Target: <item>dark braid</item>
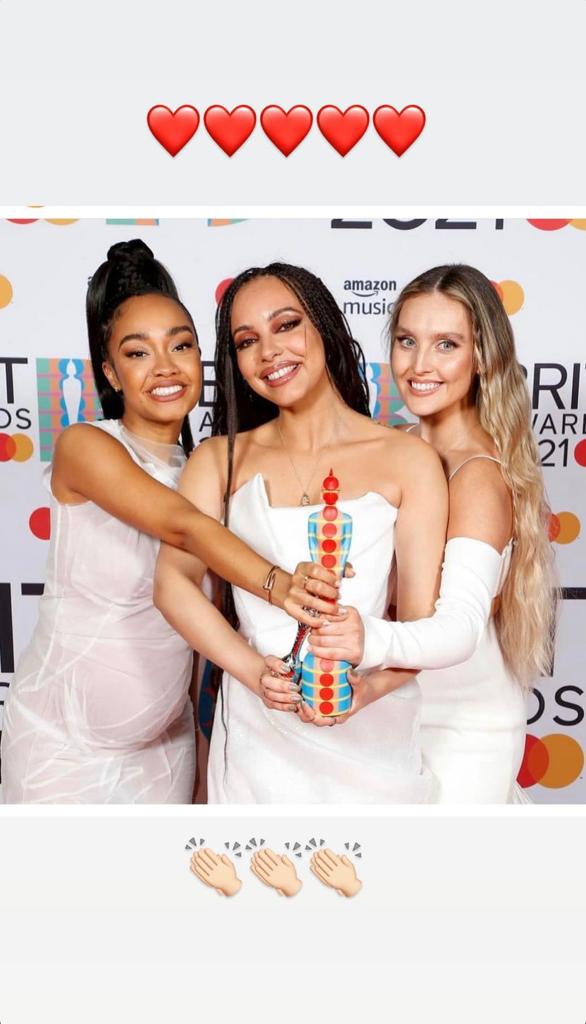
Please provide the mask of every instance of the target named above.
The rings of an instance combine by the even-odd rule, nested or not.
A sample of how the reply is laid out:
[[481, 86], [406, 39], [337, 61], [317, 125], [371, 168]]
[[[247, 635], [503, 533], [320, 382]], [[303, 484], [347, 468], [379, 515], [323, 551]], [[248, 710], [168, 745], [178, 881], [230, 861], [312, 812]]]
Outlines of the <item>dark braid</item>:
[[[216, 394], [212, 416], [212, 436], [228, 435], [227, 479], [224, 500], [224, 522], [228, 527], [230, 516], [230, 497], [232, 488], [234, 440], [238, 432], [250, 430], [277, 417], [278, 407], [252, 391], [245, 382], [238, 368], [231, 330], [231, 315], [235, 296], [244, 285], [258, 277], [276, 277], [292, 290], [323, 341], [327, 372], [334, 387], [345, 404], [363, 415], [370, 416], [364, 353], [358, 341], [354, 339], [347, 321], [331, 293], [320, 278], [304, 268], [281, 263], [274, 263], [262, 268], [251, 268], [238, 275], [226, 289], [216, 312], [216, 351], [215, 356]], [[222, 612], [236, 630], [238, 623], [231, 587], [222, 581]]]
[[[180, 300], [174, 281], [168, 271], [154, 256], [150, 248], [142, 240], [137, 239], [126, 242], [115, 243], [108, 251], [107, 260], [100, 265], [89, 281], [86, 298], [86, 314], [92, 367], [96, 388], [105, 419], [120, 419], [125, 411], [122, 393], [114, 391], [103, 371], [102, 364], [108, 357], [108, 345], [114, 320], [121, 305], [129, 298], [150, 294], [159, 294], [173, 299], [183, 310], [193, 328], [196, 341], [197, 336], [191, 315]], [[185, 451], [188, 456], [194, 447], [189, 420], [186, 415], [181, 430], [181, 439]]]

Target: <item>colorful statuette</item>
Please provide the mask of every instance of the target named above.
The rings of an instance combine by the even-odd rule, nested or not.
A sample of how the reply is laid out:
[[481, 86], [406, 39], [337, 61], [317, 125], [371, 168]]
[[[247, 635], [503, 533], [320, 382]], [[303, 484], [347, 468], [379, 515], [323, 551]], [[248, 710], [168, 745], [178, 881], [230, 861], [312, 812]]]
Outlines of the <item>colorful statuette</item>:
[[[352, 536], [352, 517], [338, 508], [340, 484], [331, 469], [322, 486], [323, 509], [308, 516], [308, 539], [311, 558], [341, 578], [349, 555]], [[347, 672], [351, 665], [345, 661], [339, 662], [318, 658], [309, 651], [303, 658], [301, 670], [302, 695], [305, 702], [327, 718], [343, 714], [351, 708], [352, 690], [347, 678]]]

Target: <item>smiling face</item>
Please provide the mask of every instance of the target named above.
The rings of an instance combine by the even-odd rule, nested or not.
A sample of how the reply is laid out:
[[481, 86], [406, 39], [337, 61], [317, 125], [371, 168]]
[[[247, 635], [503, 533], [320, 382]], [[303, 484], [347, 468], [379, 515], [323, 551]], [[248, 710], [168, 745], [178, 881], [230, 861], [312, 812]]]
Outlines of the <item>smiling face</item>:
[[321, 338], [294, 292], [277, 277], [266, 276], [256, 278], [241, 287], [234, 298], [231, 316], [231, 330], [240, 373], [252, 390], [278, 406], [289, 407], [302, 400], [315, 388], [328, 379], [326, 370], [324, 346]]
[[112, 324], [108, 346], [108, 357], [103, 364], [103, 370], [110, 384], [117, 390], [122, 390], [124, 401], [124, 420], [128, 428], [140, 433], [144, 426], [150, 424], [157, 426], [181, 424], [184, 418], [194, 407], [199, 399], [201, 388], [201, 360], [196, 338], [191, 324], [183, 309], [173, 299], [157, 294], [128, 298], [117, 310]]
[[419, 417], [434, 415], [453, 406], [467, 407], [473, 404], [473, 382], [475, 378], [474, 341], [470, 315], [463, 303], [440, 292], [435, 291], [409, 297], [402, 305], [392, 339], [391, 368], [399, 392], [410, 412]]

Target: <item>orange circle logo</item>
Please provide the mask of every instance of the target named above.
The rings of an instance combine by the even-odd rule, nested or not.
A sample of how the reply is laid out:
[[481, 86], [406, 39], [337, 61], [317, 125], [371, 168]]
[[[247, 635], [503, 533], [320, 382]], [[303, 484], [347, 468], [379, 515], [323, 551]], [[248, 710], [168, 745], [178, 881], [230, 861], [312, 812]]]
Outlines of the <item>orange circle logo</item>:
[[527, 734], [523, 763], [517, 780], [523, 788], [528, 788], [538, 783], [547, 788], [557, 789], [572, 785], [580, 776], [584, 766], [584, 753], [579, 743], [571, 737], [564, 734], [554, 733], [540, 738]]

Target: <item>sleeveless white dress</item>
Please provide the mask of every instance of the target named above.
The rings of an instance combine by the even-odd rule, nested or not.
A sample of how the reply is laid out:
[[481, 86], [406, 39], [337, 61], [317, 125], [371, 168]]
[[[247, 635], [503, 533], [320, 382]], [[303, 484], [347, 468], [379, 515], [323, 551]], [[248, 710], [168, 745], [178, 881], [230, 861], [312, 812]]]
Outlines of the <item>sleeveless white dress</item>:
[[[40, 601], [38, 625], [13, 677], [6, 702], [2, 740], [2, 796], [5, 803], [191, 803], [195, 770], [195, 738], [192, 707], [188, 694], [192, 670], [192, 651], [152, 604], [153, 575], [160, 542], [108, 514], [92, 502], [64, 506], [51, 497], [52, 532], [44, 594]], [[108, 432], [125, 446], [135, 461], [154, 478], [175, 488], [185, 459], [177, 446], [152, 445], [128, 433], [117, 420], [86, 425]]]
[[[320, 728], [301, 722], [295, 714], [267, 709], [260, 699], [225, 672], [213, 724], [208, 771], [209, 803], [432, 803], [436, 797], [436, 782], [422, 761], [420, 745], [420, 690], [415, 680], [369, 706], [342, 725]], [[342, 582], [342, 601], [382, 619], [389, 604], [389, 583], [397, 510], [378, 493], [370, 492], [359, 498], [339, 502], [340, 509], [353, 515], [353, 533], [350, 557], [358, 575]], [[299, 561], [308, 559], [307, 515], [321, 506], [271, 508], [262, 476], [258, 473], [238, 490], [231, 498], [230, 529], [266, 558], [291, 572]], [[233, 588], [241, 632], [260, 653], [284, 656], [291, 649], [297, 626], [283, 611], [252, 595]]]

